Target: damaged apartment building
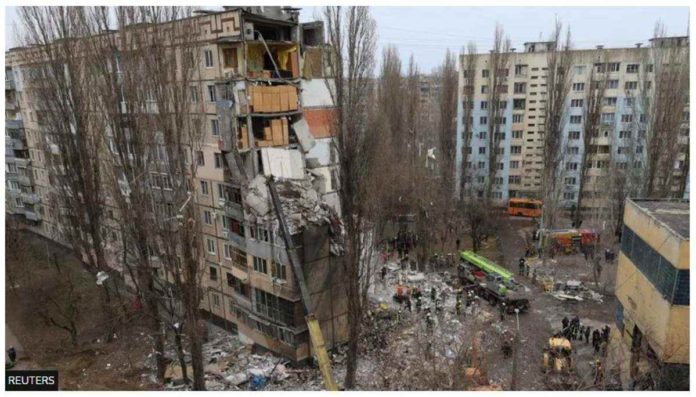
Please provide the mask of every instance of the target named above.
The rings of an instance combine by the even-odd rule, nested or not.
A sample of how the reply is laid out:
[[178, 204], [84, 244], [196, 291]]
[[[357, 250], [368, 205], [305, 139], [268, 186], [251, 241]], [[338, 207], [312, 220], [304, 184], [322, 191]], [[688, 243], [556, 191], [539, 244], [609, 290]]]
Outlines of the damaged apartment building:
[[[196, 202], [203, 234], [204, 298], [200, 304], [205, 318], [240, 336], [243, 340], [282, 355], [293, 361], [302, 361], [312, 356], [304, 309], [269, 192], [268, 181], [272, 180], [280, 198], [288, 227], [302, 266], [314, 313], [320, 324], [327, 347], [332, 348], [347, 339], [347, 304], [341, 276], [341, 225], [337, 191], [336, 157], [332, 143], [331, 127], [333, 108], [329, 87], [331, 72], [326, 67], [323, 22], [299, 23], [299, 9], [282, 7], [224, 7], [222, 11], [196, 11], [192, 17], [199, 28], [200, 62], [190, 91], [191, 103], [201, 105], [198, 115], [204, 119], [205, 140], [193, 157], [197, 163], [197, 172], [192, 183], [196, 184]], [[44, 159], [44, 139], [37, 109], [33, 109], [31, 98], [22, 95], [22, 48], [7, 52], [6, 105], [6, 132], [7, 194], [6, 211], [24, 219], [27, 229], [62, 243], [60, 221], [40, 205], [48, 201], [52, 189]], [[123, 271], [119, 261], [117, 225], [109, 216], [103, 227], [112, 228], [108, 264], [117, 271]], [[116, 213], [116, 208], [107, 208], [109, 214]], [[158, 277], [167, 278], [160, 268]]]
[[311, 357], [309, 337], [299, 292], [269, 193], [268, 180], [275, 184], [292, 237], [302, 263], [314, 310], [320, 323], [328, 348], [346, 339], [346, 304], [340, 278], [340, 210], [337, 199], [335, 159], [330, 132], [332, 106], [326, 78], [331, 73], [324, 68], [323, 23], [298, 23], [299, 10], [276, 7], [246, 7], [207, 14], [213, 30], [216, 26], [225, 31], [203, 48], [205, 65], [211, 68], [204, 93], [211, 104], [210, 124], [214, 144], [211, 148], [215, 167], [208, 180], [201, 179], [210, 207], [201, 207], [205, 228], [204, 244], [207, 255], [206, 295], [201, 307], [213, 321], [238, 333], [254, 343], [296, 361]]

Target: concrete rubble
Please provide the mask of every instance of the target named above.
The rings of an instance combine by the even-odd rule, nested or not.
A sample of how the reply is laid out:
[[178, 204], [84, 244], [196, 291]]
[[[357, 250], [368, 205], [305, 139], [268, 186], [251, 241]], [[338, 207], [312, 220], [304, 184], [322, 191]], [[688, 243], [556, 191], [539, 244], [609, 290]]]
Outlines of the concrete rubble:
[[[343, 231], [339, 216], [333, 208], [321, 200], [319, 195], [312, 185], [312, 177], [308, 175], [303, 179], [285, 179], [276, 181], [276, 187], [290, 234], [299, 234], [307, 224], [321, 225], [325, 224], [329, 225], [331, 241], [330, 250], [335, 255], [340, 255], [343, 250], [342, 237]], [[278, 224], [272, 207], [272, 203], [265, 177], [259, 175], [249, 183], [248, 190], [245, 200], [249, 212], [259, 220], [263, 219], [273, 222], [276, 235], [282, 235], [278, 231]]]

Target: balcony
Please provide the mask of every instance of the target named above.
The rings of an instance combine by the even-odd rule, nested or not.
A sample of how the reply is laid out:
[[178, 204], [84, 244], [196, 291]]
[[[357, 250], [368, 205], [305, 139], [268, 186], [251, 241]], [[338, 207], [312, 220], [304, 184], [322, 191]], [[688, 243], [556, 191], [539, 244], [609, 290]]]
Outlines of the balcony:
[[13, 78], [6, 78], [5, 83], [5, 90], [7, 91], [11, 90], [15, 90], [16, 88], [15, 82]]
[[31, 178], [27, 176], [23, 175], [18, 175], [17, 180], [20, 184], [20, 185], [27, 186], [31, 186], [32, 184]]
[[30, 220], [34, 221], [38, 221], [42, 220], [42, 218], [40, 214], [36, 212], [35, 213], [33, 209], [27, 209], [24, 214], [27, 219]]
[[6, 128], [11, 130], [16, 129], [20, 129], [24, 128], [23, 121], [24, 120], [18, 119], [10, 120], [6, 120]]
[[225, 212], [226, 215], [236, 219], [244, 219], [244, 216], [243, 211], [241, 205], [240, 205], [228, 200], [225, 200], [224, 206]]
[[28, 167], [31, 163], [31, 160], [28, 158], [15, 157], [14, 160], [14, 161], [18, 168], [24, 168]]
[[24, 193], [24, 191], [21, 195], [22, 201], [28, 204], [36, 204], [40, 202], [41, 198], [38, 194], [34, 193]]
[[26, 149], [25, 140], [23, 139], [18, 139], [14, 138], [10, 141], [12, 142], [12, 148], [15, 150], [22, 150]]

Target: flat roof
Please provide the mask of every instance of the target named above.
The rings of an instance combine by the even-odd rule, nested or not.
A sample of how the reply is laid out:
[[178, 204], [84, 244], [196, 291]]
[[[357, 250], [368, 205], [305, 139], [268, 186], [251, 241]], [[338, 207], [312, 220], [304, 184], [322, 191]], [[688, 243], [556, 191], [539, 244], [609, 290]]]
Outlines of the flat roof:
[[689, 201], [678, 199], [630, 199], [634, 204], [662, 224], [684, 239], [689, 241]]

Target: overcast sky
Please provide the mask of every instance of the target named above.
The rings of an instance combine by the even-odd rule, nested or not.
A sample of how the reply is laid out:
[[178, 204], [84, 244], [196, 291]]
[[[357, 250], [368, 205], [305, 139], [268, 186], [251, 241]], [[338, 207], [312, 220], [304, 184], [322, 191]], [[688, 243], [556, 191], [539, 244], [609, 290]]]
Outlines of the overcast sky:
[[[447, 49], [457, 52], [470, 41], [475, 41], [480, 51], [489, 51], [496, 22], [502, 23], [514, 46], [520, 51], [524, 42], [547, 38], [557, 16], [566, 26], [570, 25], [575, 48], [591, 48], [601, 43], [607, 47], [627, 47], [639, 42], [647, 43], [652, 34], [656, 21], [661, 20], [667, 28], [668, 35], [686, 35], [688, 22], [688, 7], [461, 7], [418, 7], [372, 7], [371, 11], [378, 24], [378, 41], [380, 50], [384, 45], [395, 44], [405, 62], [412, 53], [422, 71], [429, 72], [441, 62]], [[16, 19], [16, 7], [6, 7], [6, 48], [14, 46], [13, 23]], [[301, 14], [302, 21], [312, 20], [320, 7], [303, 7]]]

